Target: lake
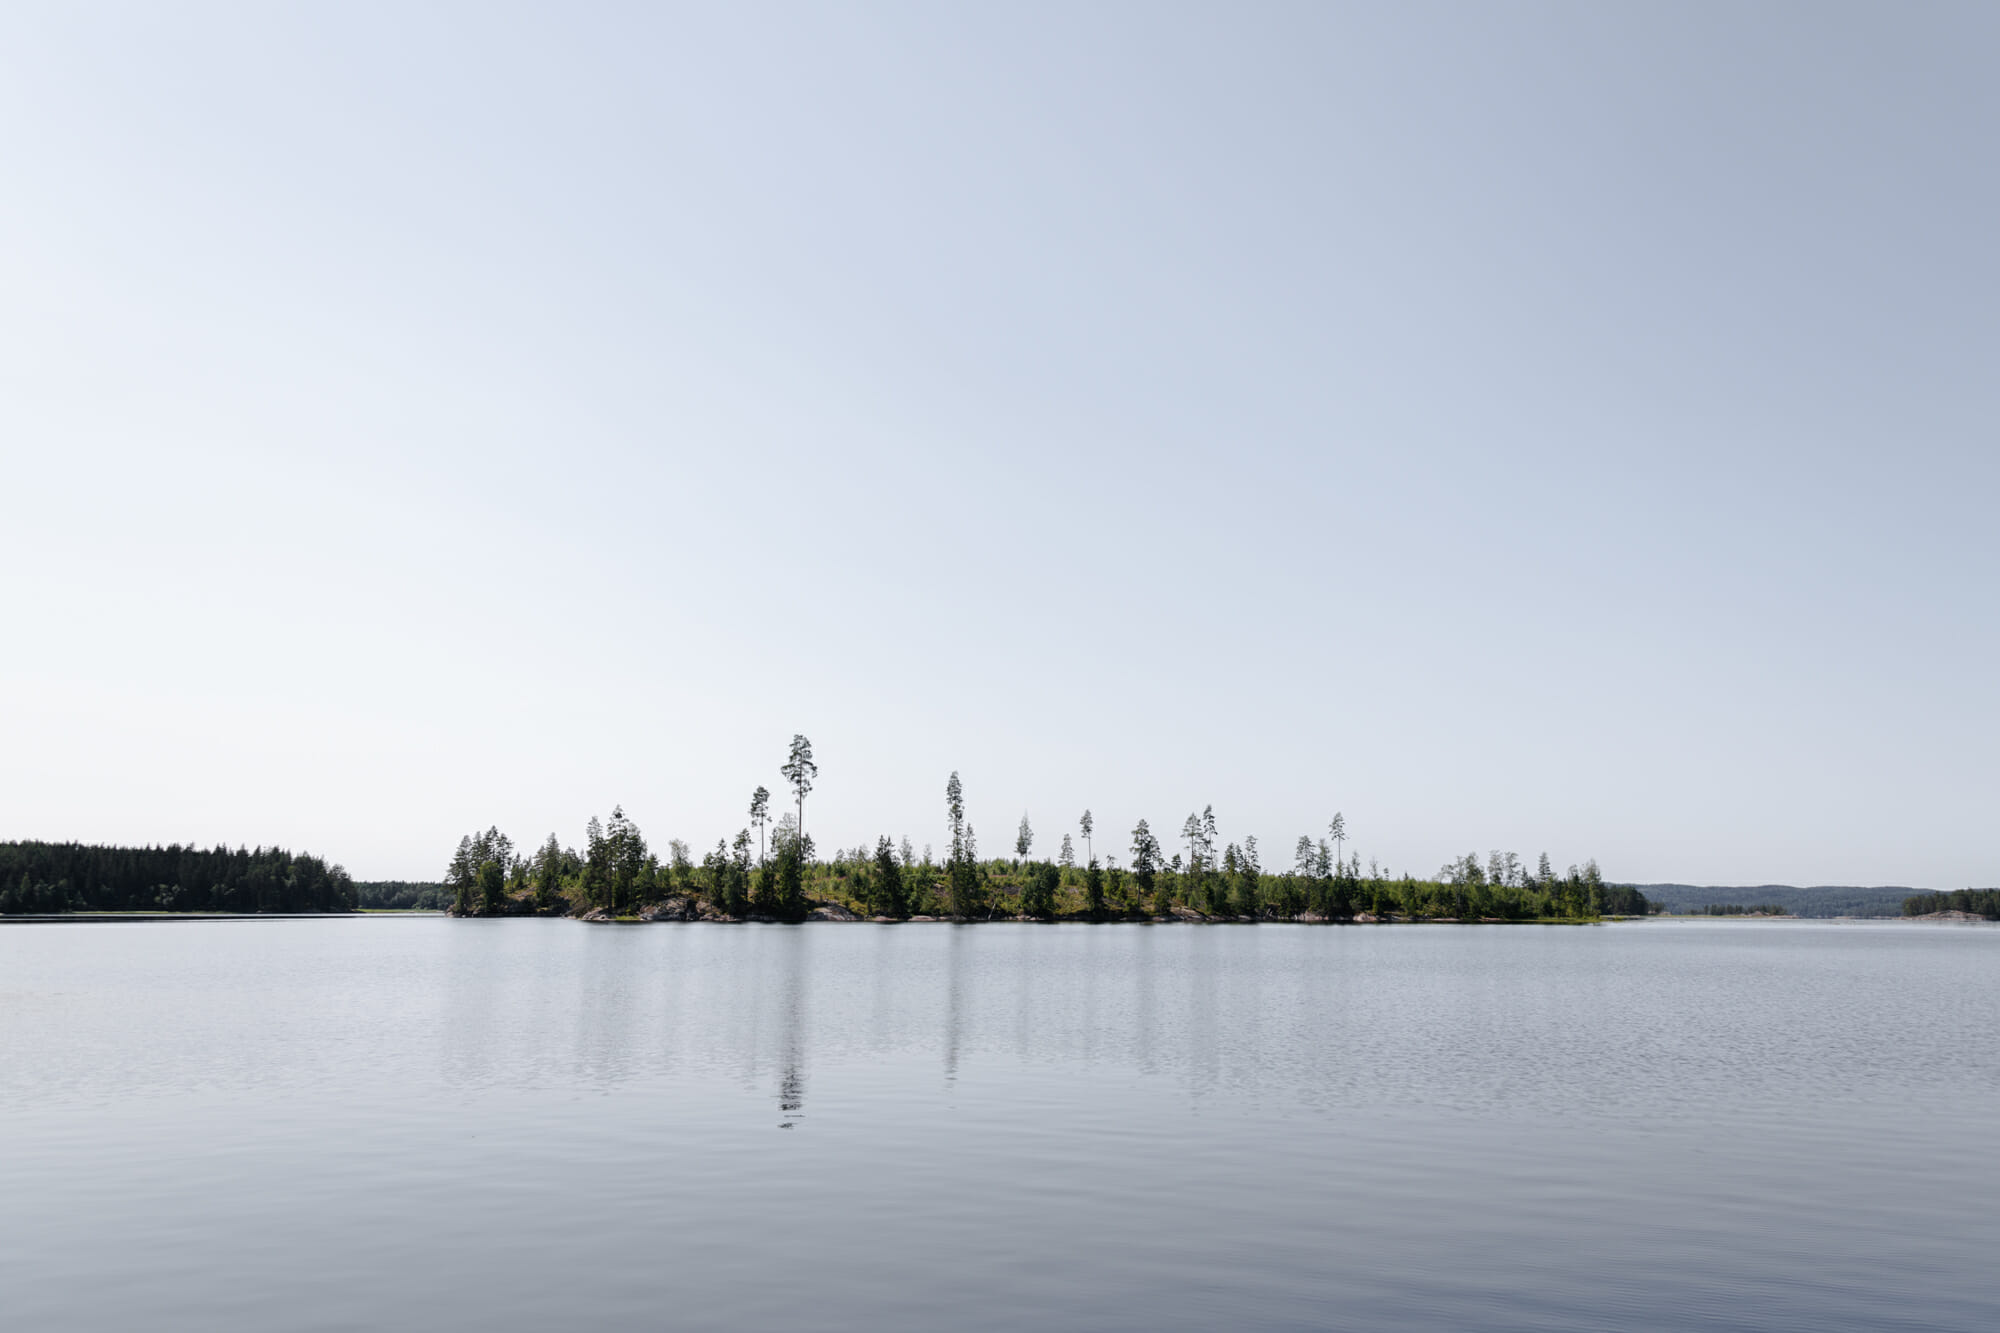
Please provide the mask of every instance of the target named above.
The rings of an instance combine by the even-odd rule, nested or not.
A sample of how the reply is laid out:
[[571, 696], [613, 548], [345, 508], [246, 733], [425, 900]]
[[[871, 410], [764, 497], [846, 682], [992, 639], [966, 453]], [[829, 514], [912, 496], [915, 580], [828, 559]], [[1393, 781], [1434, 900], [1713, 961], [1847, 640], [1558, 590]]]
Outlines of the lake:
[[555, 920], [360, 919], [0, 926], [0, 1285], [8, 1328], [47, 1330], [625, 1329], [639, 1327], [853, 1329], [1979, 1329], [2000, 1328], [2000, 1160], [2000, 929], [1896, 924], [1662, 921], [1595, 926], [591, 926]]

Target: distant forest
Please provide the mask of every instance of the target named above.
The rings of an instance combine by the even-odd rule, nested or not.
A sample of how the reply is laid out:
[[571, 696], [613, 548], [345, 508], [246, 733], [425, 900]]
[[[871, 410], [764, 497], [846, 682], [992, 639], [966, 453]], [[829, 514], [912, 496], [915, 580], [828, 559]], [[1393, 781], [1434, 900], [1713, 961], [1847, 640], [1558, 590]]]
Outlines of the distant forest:
[[453, 894], [440, 882], [376, 881], [358, 881], [354, 884], [358, 907], [367, 910], [421, 910], [442, 911], [452, 907]]
[[[959, 920], [1460, 921], [1587, 920], [1652, 911], [1644, 893], [1605, 881], [1594, 861], [1558, 873], [1544, 852], [1532, 868], [1516, 853], [1466, 854], [1428, 876], [1395, 874], [1346, 850], [1346, 820], [1336, 812], [1323, 834], [1299, 836], [1288, 868], [1267, 867], [1255, 836], [1224, 841], [1213, 806], [1188, 815], [1171, 847], [1142, 818], [1129, 833], [1129, 857], [1095, 853], [1096, 822], [1088, 809], [1062, 835], [1054, 856], [1034, 856], [1038, 836], [1025, 812], [1015, 830], [1011, 857], [982, 857], [957, 772], [944, 784], [943, 857], [888, 835], [822, 859], [803, 827], [805, 803], [819, 773], [808, 738], [799, 735], [779, 769], [794, 808], [773, 814], [771, 791], [760, 786], [748, 797], [746, 826], [699, 856], [678, 837], [657, 853], [621, 807], [587, 825], [582, 849], [565, 846], [555, 833], [525, 854], [497, 826], [461, 837], [442, 881], [450, 912], [462, 916], [523, 915], [796, 921], [815, 916]], [[420, 904], [427, 885], [365, 895], [364, 905]]]
[[1711, 905], [1755, 903], [1777, 908], [1786, 913], [1810, 918], [1855, 917], [1894, 917], [1901, 912], [1903, 899], [1918, 891], [1908, 886], [1861, 887], [1855, 886], [1822, 886], [1800, 887], [1783, 885], [1729, 886], [1706, 886], [1679, 884], [1643, 884], [1635, 886], [1664, 911], [1676, 914], [1707, 914]]
[[72, 843], [0, 842], [0, 913], [9, 915], [90, 911], [206, 911], [244, 913], [342, 912], [356, 907], [355, 887], [344, 869], [311, 855], [295, 855], [279, 848], [109, 847]]
[[1989, 920], [2000, 920], [2000, 889], [1988, 888], [1918, 894], [1905, 899], [1902, 904], [1902, 914], [1906, 916], [1919, 916], [1946, 911], [1957, 911], [1975, 914]]

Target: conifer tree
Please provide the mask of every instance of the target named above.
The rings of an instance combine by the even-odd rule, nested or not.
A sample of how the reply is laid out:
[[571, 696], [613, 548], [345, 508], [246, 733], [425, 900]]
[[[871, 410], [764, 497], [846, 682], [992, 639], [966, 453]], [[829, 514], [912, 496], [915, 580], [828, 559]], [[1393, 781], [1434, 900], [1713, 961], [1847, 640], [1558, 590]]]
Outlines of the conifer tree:
[[444, 885], [453, 892], [453, 913], [466, 916], [472, 910], [478, 863], [474, 858], [473, 840], [470, 834], [462, 837], [456, 851], [448, 866]]
[[1256, 919], [1261, 916], [1263, 908], [1261, 874], [1257, 841], [1254, 835], [1245, 835], [1238, 859], [1238, 881], [1235, 906], [1238, 914]]
[[951, 775], [946, 788], [948, 822], [951, 834], [951, 844], [946, 869], [949, 914], [958, 919], [971, 919], [982, 906], [976, 854], [976, 843], [971, 827], [965, 819], [962, 784], [955, 770]]
[[766, 858], [765, 854], [764, 831], [769, 819], [769, 790], [760, 784], [753, 793], [749, 814], [752, 827], [757, 831], [759, 842], [758, 859], [760, 866]]
[[531, 881], [534, 891], [536, 908], [546, 910], [554, 903], [560, 884], [564, 859], [563, 852], [556, 834], [552, 832], [536, 854], [532, 866]]
[[479, 905], [481, 912], [495, 914], [501, 911], [505, 898], [504, 887], [505, 875], [499, 863], [492, 860], [482, 862], [477, 873]]
[[1132, 873], [1142, 898], [1152, 896], [1155, 890], [1160, 863], [1160, 845], [1150, 829], [1147, 821], [1141, 818], [1132, 832]]
[[795, 734], [792, 740], [788, 759], [780, 771], [794, 792], [797, 803], [798, 830], [803, 836], [803, 801], [811, 789], [818, 770], [814, 762], [811, 742], [802, 734]]
[[611, 853], [603, 825], [594, 814], [587, 823], [583, 873], [581, 888], [584, 901], [592, 907], [608, 906], [611, 874]]
[[1031, 828], [1028, 814], [1024, 811], [1018, 828], [1015, 849], [1017, 858], [1026, 858], [1030, 852], [1034, 836]]
[[[731, 904], [728, 910], [733, 915], [742, 915], [754, 906], [751, 882], [751, 871], [754, 864], [749, 829], [743, 828], [734, 838], [731, 845]], [[770, 865], [768, 860], [759, 868], [759, 890], [768, 898], [772, 896], [768, 880]]]
[[875, 851], [875, 873], [870, 902], [873, 914], [901, 920], [910, 914], [903, 876], [903, 868], [886, 833], [878, 839]]
[[796, 922], [805, 919], [806, 911], [803, 889], [803, 878], [806, 855], [806, 842], [802, 835], [787, 839], [779, 851], [779, 863], [775, 914], [780, 921]]

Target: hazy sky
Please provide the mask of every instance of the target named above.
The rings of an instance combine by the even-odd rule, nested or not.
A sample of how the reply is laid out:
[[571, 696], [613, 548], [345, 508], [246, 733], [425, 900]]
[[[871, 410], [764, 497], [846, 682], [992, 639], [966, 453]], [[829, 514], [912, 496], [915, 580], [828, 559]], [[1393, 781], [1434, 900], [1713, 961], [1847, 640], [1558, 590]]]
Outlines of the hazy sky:
[[0, 42], [0, 837], [280, 844], [333, 856], [360, 878], [436, 878], [461, 832], [495, 822], [525, 843], [624, 805], [656, 845], [732, 834], [800, 730], [823, 768], [806, 820], [823, 850], [890, 832], [943, 845], [943, 783], [959, 769], [984, 852], [1006, 852], [1024, 807], [1048, 850], [1087, 805], [1119, 854], [1141, 815], [1165, 836], [1211, 802], [1227, 839], [1257, 833], [1271, 863], [1342, 809], [1362, 857], [1425, 873], [1465, 850], [1512, 849], [1643, 881], [2000, 883], [2000, 534], [1999, 8], [1989, 5], [1413, 5], [374, 6], [8, 5]]

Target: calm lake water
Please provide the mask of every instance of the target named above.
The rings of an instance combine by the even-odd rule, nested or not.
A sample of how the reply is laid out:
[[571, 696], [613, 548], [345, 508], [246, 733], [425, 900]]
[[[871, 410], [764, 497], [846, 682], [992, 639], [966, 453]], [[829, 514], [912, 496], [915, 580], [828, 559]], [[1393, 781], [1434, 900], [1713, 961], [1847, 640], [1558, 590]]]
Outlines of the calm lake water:
[[1708, 921], [1580, 927], [586, 926], [562, 921], [339, 920], [0, 927], [0, 1300], [10, 1329], [203, 1330], [730, 1328], [1993, 1329], [1999, 1326], [2000, 929]]

